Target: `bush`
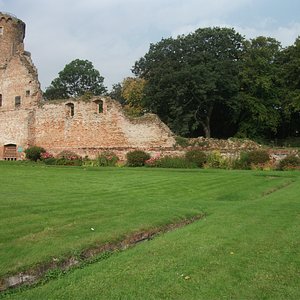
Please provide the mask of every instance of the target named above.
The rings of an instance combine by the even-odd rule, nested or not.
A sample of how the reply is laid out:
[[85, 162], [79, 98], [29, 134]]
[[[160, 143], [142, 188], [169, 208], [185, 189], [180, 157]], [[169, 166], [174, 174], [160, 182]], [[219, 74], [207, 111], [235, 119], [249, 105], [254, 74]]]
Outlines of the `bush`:
[[232, 169], [239, 169], [246, 170], [250, 169], [250, 165], [248, 163], [248, 152], [241, 152], [240, 156], [241, 157], [232, 161]]
[[126, 155], [127, 161], [127, 165], [131, 167], [137, 167], [144, 166], [146, 161], [149, 159], [150, 159], [150, 155], [147, 153], [141, 150], [133, 150], [135, 151], [128, 152]]
[[175, 146], [179, 146], [184, 148], [189, 146], [189, 139], [179, 136], [176, 136], [175, 139], [176, 143]]
[[71, 151], [65, 150], [61, 152], [57, 156], [55, 164], [57, 165], [76, 166], [81, 166], [82, 164], [82, 157], [81, 157], [73, 152]]
[[279, 162], [279, 169], [281, 170], [298, 169], [300, 168], [300, 158], [294, 155], [288, 155]]
[[68, 150], [63, 150], [65, 151], [60, 152], [57, 157], [58, 159], [73, 160], [82, 160], [82, 158], [80, 156], [73, 152]]
[[270, 159], [269, 153], [267, 151], [263, 150], [255, 150], [248, 152], [248, 154], [247, 161], [248, 165], [254, 164], [254, 165], [267, 163]]
[[53, 157], [51, 158], [49, 158], [43, 159], [43, 162], [47, 165], [56, 165], [57, 160]]
[[41, 154], [46, 152], [46, 150], [44, 148], [36, 146], [31, 146], [33, 147], [30, 147], [25, 150], [26, 158], [32, 161], [36, 161], [41, 159]]
[[119, 159], [117, 155], [115, 153], [107, 151], [105, 151], [100, 154], [97, 159], [99, 167], [100, 166], [105, 166], [103, 167], [110, 166], [115, 166]]
[[148, 166], [164, 168], [197, 168], [197, 164], [193, 162], [189, 161], [184, 157], [176, 157], [167, 156], [157, 159], [149, 165], [147, 162], [151, 161], [149, 159], [146, 163], [147, 166]]
[[222, 156], [220, 152], [216, 151], [212, 151], [208, 156], [205, 165], [206, 168], [226, 169], [232, 168], [231, 167], [231, 165], [230, 160], [223, 157]]
[[207, 159], [207, 158], [206, 154], [202, 151], [198, 150], [190, 150], [185, 153], [185, 157], [187, 160], [188, 161], [195, 164], [199, 167], [202, 168]]

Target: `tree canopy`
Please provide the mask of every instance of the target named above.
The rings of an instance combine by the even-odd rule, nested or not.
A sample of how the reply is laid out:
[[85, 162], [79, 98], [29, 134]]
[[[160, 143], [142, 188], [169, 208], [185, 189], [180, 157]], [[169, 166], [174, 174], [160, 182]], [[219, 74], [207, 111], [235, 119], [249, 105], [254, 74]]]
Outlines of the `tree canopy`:
[[104, 79], [100, 74], [94, 67], [91, 61], [85, 60], [76, 59], [71, 62], [65, 66], [63, 70], [59, 72], [58, 77], [54, 79], [44, 93], [44, 97], [49, 100], [54, 99], [64, 99], [72, 97], [80, 97], [86, 93], [90, 93], [94, 95], [101, 95], [107, 91], [103, 83]]
[[281, 100], [280, 93], [281, 83], [278, 74], [279, 66], [277, 62], [280, 53], [281, 47], [280, 43], [274, 39], [261, 36], [246, 42], [242, 66], [239, 79], [240, 83], [239, 101], [240, 111], [237, 122], [238, 130], [237, 135], [241, 137], [251, 137], [249, 138], [268, 136], [277, 132], [281, 117], [280, 114]]
[[143, 108], [158, 114], [163, 121], [177, 134], [190, 137], [201, 135], [225, 138], [232, 136], [260, 139], [274, 139], [300, 135], [300, 36], [296, 40], [294, 44], [284, 49], [276, 39], [261, 36], [248, 41], [233, 29], [216, 27], [214, 28], [201, 28], [192, 33], [174, 38], [165, 38], [155, 44], [151, 44], [148, 52], [134, 64], [132, 71], [139, 79], [144, 79], [143, 96], [140, 102]]
[[136, 63], [133, 69], [134, 74], [146, 80], [144, 106], [157, 114], [178, 134], [186, 135], [201, 128], [207, 138], [211, 136], [211, 119], [217, 107], [224, 107], [223, 112], [231, 109], [234, 105], [239, 88], [238, 78], [241, 59], [244, 47], [244, 41], [241, 35], [237, 33], [233, 29], [216, 27], [199, 29], [188, 35], [165, 39], [156, 44], [151, 44], [148, 53]]

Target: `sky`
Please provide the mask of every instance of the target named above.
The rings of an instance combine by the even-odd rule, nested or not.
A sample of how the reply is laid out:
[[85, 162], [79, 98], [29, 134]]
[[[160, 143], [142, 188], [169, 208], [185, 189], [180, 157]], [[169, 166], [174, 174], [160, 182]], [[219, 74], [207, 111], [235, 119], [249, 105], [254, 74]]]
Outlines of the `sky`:
[[12, 13], [26, 23], [25, 49], [31, 53], [33, 61], [38, 69], [40, 81], [43, 89], [49, 86], [52, 80], [58, 76], [58, 72], [62, 70], [66, 64], [77, 58], [90, 60], [96, 68], [105, 79], [105, 85], [110, 89], [113, 84], [120, 82], [127, 76], [132, 76], [131, 69], [135, 62], [148, 51], [150, 43], [157, 43], [163, 38], [189, 33], [200, 27], [211, 27], [216, 26], [233, 28], [248, 39], [261, 35], [276, 38], [285, 47], [293, 44], [300, 33], [300, 0], [83, 0], [0, 0], [0, 11]]

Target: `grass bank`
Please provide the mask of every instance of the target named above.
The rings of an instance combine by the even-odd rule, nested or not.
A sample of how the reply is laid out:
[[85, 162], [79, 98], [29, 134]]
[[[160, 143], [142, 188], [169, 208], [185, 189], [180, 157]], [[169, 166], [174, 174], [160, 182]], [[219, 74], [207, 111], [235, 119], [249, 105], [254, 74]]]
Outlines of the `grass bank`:
[[15, 164], [1, 164], [0, 231], [0, 257], [1, 275], [21, 270], [54, 257], [61, 257], [99, 243], [120, 239], [129, 233], [151, 228], [205, 212], [208, 217], [191, 225], [163, 235], [153, 240], [114, 255], [108, 259], [74, 271], [43, 286], [6, 296], [7, 298], [36, 299], [44, 298], [49, 299], [157, 299], [162, 298], [179, 299], [258, 298], [299, 299], [299, 268], [300, 262], [298, 234], [300, 227], [299, 217], [300, 205], [298, 199], [300, 186], [298, 173], [208, 170], [190, 170], [106, 168], [94, 169], [34, 166], [23, 166]]

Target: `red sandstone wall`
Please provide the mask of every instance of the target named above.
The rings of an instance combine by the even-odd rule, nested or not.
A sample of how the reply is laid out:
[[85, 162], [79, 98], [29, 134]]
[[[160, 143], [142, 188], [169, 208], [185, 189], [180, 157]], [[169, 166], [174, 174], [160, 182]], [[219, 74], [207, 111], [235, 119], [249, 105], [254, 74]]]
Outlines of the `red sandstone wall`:
[[[0, 113], [0, 126], [1, 130], [0, 139], [0, 159], [4, 158], [3, 157], [3, 153], [4, 145], [10, 144], [14, 144], [18, 147], [22, 147], [24, 150], [28, 145], [28, 137], [30, 134], [31, 127], [30, 126], [30, 115], [28, 111], [24, 110], [18, 110], [16, 111], [9, 111]], [[19, 158], [23, 158], [25, 153], [19, 153]]]
[[[160, 121], [158, 117], [154, 115], [147, 115], [141, 118], [131, 120], [125, 117], [119, 104], [108, 98], [100, 98], [104, 101], [103, 113], [98, 113], [96, 103], [92, 101], [87, 102], [81, 101], [68, 101], [61, 103], [47, 103], [36, 110], [35, 123], [35, 141], [36, 145], [42, 146], [52, 153], [56, 154], [63, 150], [71, 150], [81, 155], [96, 156], [102, 149], [110, 149], [122, 152], [135, 148], [144, 149], [172, 147], [175, 143], [172, 133], [166, 125]], [[69, 109], [67, 103], [74, 103], [74, 116], [72, 117], [68, 114]]]
[[[0, 108], [0, 112], [3, 111], [15, 109], [15, 96], [21, 96], [21, 102], [20, 109], [29, 108], [33, 108], [39, 101], [41, 97], [40, 85], [37, 79], [36, 71], [31, 61], [30, 57], [23, 55], [12, 57], [8, 63], [5, 68], [0, 69], [0, 94], [2, 94], [2, 105]], [[29, 95], [25, 93], [28, 91]]]

